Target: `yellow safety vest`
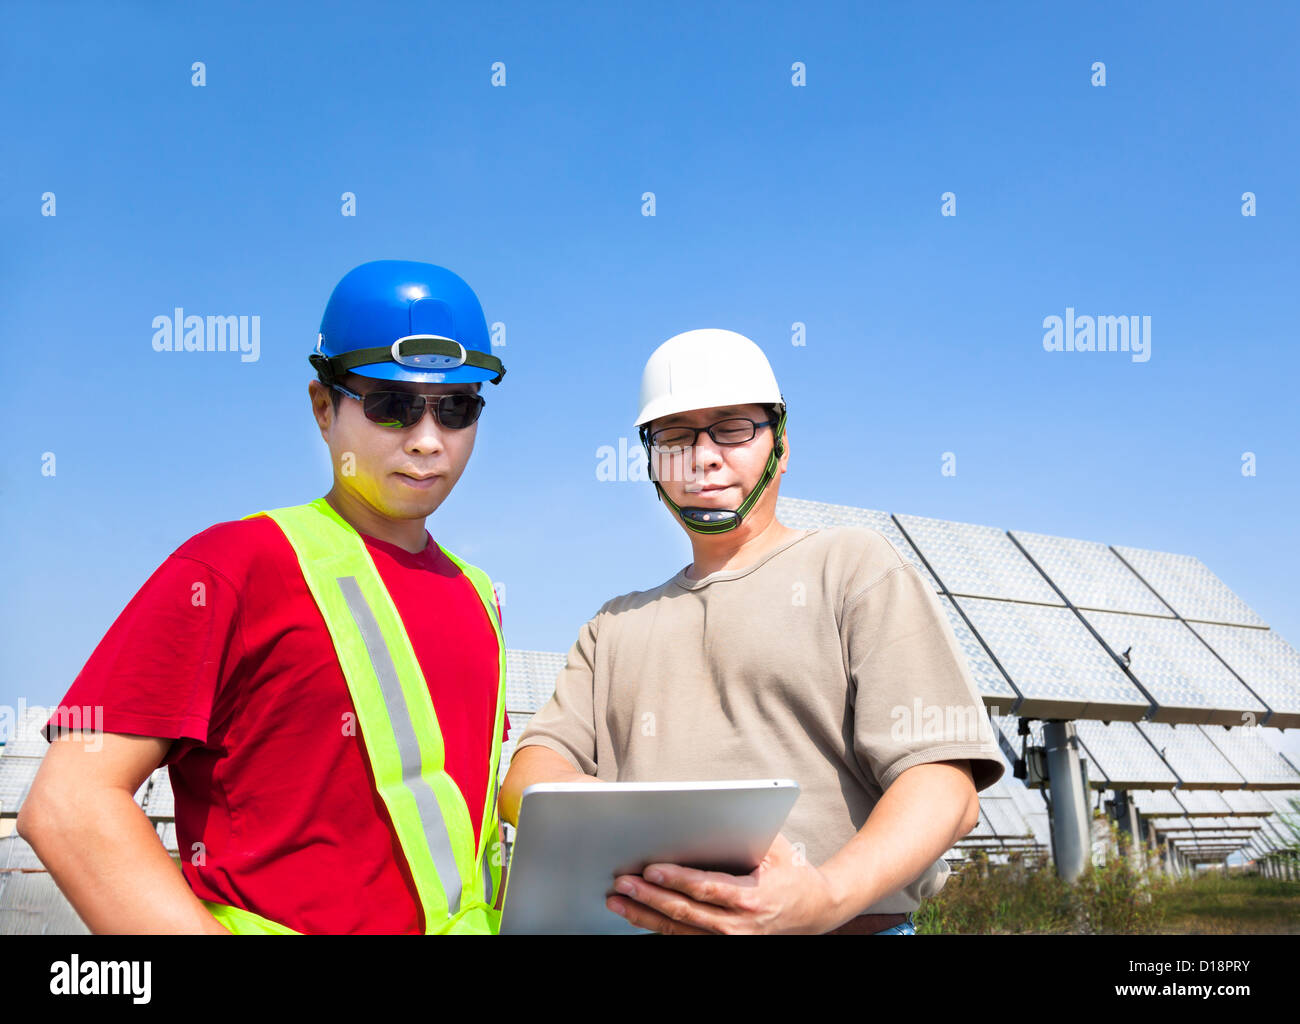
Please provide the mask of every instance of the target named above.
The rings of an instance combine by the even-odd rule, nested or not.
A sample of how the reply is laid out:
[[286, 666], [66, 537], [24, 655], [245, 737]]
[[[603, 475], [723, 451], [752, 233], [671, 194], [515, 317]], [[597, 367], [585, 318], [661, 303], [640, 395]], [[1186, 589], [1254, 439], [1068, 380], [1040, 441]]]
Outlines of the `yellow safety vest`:
[[[491, 906], [500, 886], [501, 858], [496, 795], [505, 699], [506, 658], [491, 582], [486, 574], [438, 545], [472, 582], [493, 626], [499, 654], [498, 691], [490, 761], [490, 779], [477, 849], [466, 799], [444, 767], [444, 743], [425, 678], [404, 625], [360, 535], [321, 498], [308, 504], [254, 513], [275, 519], [295, 550], [303, 575], [329, 630], [351, 696], [379, 795], [383, 799], [418, 893], [428, 934], [467, 933], [496, 934], [501, 914]], [[295, 934], [293, 930], [247, 910], [204, 900], [204, 905], [224, 927], [237, 934]]]

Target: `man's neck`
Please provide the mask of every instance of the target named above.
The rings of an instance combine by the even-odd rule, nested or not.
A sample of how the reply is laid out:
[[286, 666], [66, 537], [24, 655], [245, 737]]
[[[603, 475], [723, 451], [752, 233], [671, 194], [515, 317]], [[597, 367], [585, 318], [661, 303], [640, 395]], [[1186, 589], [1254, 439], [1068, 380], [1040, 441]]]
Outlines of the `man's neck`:
[[770, 551], [800, 535], [800, 531], [791, 529], [778, 522], [773, 514], [764, 521], [745, 520], [737, 529], [723, 534], [707, 535], [690, 532], [694, 561], [686, 571], [687, 579], [699, 580], [717, 571], [746, 568]]
[[382, 516], [369, 506], [355, 498], [336, 484], [326, 496], [326, 500], [335, 511], [358, 532], [392, 544], [415, 555], [424, 550], [428, 542], [424, 519], [396, 520]]

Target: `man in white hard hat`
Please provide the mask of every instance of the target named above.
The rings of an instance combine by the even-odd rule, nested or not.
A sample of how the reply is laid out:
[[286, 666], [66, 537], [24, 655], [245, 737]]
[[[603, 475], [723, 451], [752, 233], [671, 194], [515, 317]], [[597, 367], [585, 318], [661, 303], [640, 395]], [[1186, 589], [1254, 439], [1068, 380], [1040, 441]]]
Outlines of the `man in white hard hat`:
[[789, 777], [802, 791], [778, 838], [756, 871], [741, 877], [671, 865], [651, 865], [639, 876], [620, 876], [607, 906], [635, 925], [660, 932], [908, 934], [918, 902], [938, 891], [949, 872], [941, 855], [978, 822], [978, 792], [995, 782], [1005, 770], [969, 669], [933, 589], [880, 532], [864, 528], [792, 530], [775, 519], [779, 481], [789, 462], [785, 404], [767, 359], [752, 341], [727, 330], [696, 330], [670, 338], [651, 355], [643, 373], [638, 425], [658, 493], [692, 541], [693, 562], [660, 587], [610, 599], [581, 630], [549, 703], [532, 720], [518, 743], [501, 795], [502, 815], [515, 823], [523, 789], [537, 781], [673, 781]]

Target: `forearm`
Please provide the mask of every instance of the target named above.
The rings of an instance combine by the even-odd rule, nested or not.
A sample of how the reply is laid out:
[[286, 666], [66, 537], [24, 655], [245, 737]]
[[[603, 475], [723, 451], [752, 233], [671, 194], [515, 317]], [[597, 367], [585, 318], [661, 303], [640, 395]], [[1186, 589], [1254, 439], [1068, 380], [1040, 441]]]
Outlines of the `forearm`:
[[116, 789], [102, 789], [76, 794], [68, 793], [46, 798], [22, 820], [20, 829], [67, 898], [92, 933], [228, 934], [196, 897], [159, 840], [153, 825], [127, 792]]
[[860, 831], [820, 868], [830, 881], [843, 922], [865, 912], [869, 907], [917, 879], [959, 839], [968, 833], [978, 813], [978, 800], [968, 770], [943, 762], [916, 766], [902, 773], [885, 792]]
[[516, 826], [523, 792], [530, 785], [545, 782], [578, 782], [599, 783], [598, 779], [580, 772], [562, 755], [546, 747], [534, 744], [517, 750], [512, 758], [509, 770], [500, 790], [498, 808], [502, 819]]

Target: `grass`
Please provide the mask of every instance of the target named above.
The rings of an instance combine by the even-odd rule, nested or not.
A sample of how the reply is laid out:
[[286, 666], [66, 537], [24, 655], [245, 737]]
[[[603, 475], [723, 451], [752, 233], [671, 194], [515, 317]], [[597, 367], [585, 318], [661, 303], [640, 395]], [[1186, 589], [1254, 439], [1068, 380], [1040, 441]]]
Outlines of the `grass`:
[[925, 901], [913, 917], [919, 934], [1300, 934], [1300, 882], [1266, 878], [1253, 874], [1209, 872], [1173, 879], [1161, 874], [1145, 875], [1132, 869], [1126, 856], [1112, 857], [1105, 864], [1091, 867], [1074, 883], [1063, 882], [1050, 864], [1039, 867], [1026, 864], [1014, 854], [1007, 865], [989, 865], [983, 852], [973, 850], [970, 862], [932, 900]]

